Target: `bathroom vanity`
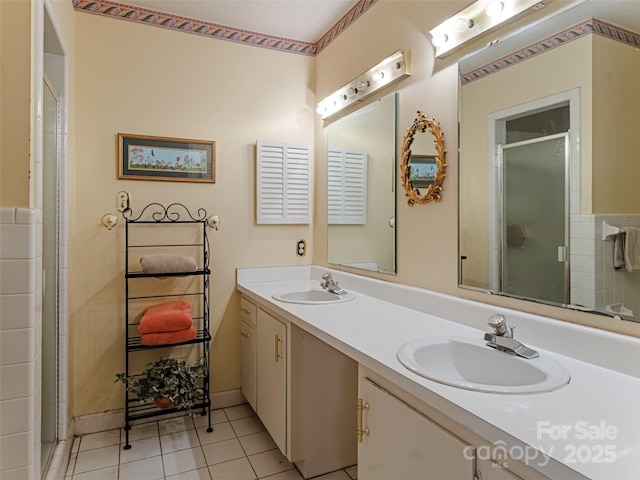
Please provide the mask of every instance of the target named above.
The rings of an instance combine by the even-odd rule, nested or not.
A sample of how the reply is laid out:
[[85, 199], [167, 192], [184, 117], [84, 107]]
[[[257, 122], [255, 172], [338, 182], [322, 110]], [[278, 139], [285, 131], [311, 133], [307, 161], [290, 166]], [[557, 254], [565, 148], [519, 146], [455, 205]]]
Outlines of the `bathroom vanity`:
[[[238, 269], [237, 287], [241, 294], [242, 336], [244, 341], [242, 390], [282, 452], [307, 478], [358, 463], [358, 477], [364, 480], [398, 478], [409, 479], [571, 479], [636, 480], [640, 473], [640, 373], [640, 340], [633, 338], [359, 276], [333, 271], [334, 278], [355, 298], [318, 304], [282, 302], [282, 292], [317, 290], [326, 268], [308, 267]], [[490, 314], [502, 313], [516, 330], [515, 337], [538, 351], [541, 357], [560, 363], [570, 374], [570, 382], [539, 393], [490, 393], [445, 385], [412, 372], [397, 360], [397, 351], [404, 345], [419, 338], [451, 337], [482, 338]]]
[[280, 450], [290, 461], [295, 462], [306, 479], [356, 464], [356, 444], [353, 440], [356, 427], [355, 406], [357, 399], [357, 364], [344, 354], [318, 339], [260, 302], [255, 302], [251, 295], [241, 297], [242, 337], [242, 391], [248, 402], [256, 412]]

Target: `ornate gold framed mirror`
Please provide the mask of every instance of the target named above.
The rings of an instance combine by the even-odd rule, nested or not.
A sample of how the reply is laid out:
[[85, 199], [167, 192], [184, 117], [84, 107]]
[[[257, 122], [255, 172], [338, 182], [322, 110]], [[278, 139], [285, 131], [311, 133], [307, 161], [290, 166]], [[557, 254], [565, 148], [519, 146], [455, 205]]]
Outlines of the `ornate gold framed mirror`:
[[439, 123], [432, 119], [425, 116], [423, 112], [417, 110], [417, 116], [405, 135], [403, 140], [401, 169], [402, 179], [409, 205], [412, 206], [416, 203], [424, 204], [433, 201], [441, 201], [442, 184], [446, 175], [446, 165], [444, 142], [444, 136]]

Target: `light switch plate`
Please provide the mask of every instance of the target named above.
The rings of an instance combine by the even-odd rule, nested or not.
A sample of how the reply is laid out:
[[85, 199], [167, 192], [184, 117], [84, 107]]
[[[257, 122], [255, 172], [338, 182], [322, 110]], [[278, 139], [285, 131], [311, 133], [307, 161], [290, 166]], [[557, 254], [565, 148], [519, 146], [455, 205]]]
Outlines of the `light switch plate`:
[[129, 192], [121, 191], [116, 194], [117, 209], [120, 213], [127, 209], [131, 209], [131, 197]]

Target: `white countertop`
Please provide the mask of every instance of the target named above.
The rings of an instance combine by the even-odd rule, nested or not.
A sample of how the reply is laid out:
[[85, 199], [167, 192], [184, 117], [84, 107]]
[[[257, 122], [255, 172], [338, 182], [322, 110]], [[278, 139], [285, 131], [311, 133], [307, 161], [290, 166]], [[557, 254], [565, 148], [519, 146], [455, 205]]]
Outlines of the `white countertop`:
[[[460, 423], [487, 440], [487, 447], [503, 445], [514, 454], [528, 454], [530, 458], [526, 463], [553, 479], [586, 478], [596, 480], [640, 480], [640, 378], [624, 373], [626, 362], [631, 362], [634, 373], [640, 359], [640, 340], [574, 325], [555, 325], [544, 318], [504, 309], [489, 307], [493, 313], [509, 312], [509, 323], [518, 325], [515, 336], [526, 345], [560, 362], [571, 374], [571, 383], [555, 391], [537, 394], [495, 394], [465, 390], [434, 382], [408, 371], [396, 358], [398, 348], [409, 341], [430, 336], [483, 336], [483, 330], [427, 313], [431, 302], [434, 310], [447, 311], [448, 318], [477, 307], [485, 322], [486, 305], [417, 289], [332, 271], [340, 286], [357, 296], [351, 301], [325, 305], [302, 305], [272, 300], [272, 294], [318, 287], [320, 270], [315, 266], [239, 270], [237, 288], [257, 303], [280, 315]], [[593, 354], [599, 364], [613, 361], [598, 357], [604, 351], [624, 355], [617, 370], [579, 360], [587, 355], [579, 344], [597, 344], [600, 339], [600, 351]], [[565, 355], [545, 349], [544, 332], [577, 344], [562, 351]], [[398, 302], [379, 300], [381, 288], [393, 289]], [[402, 305], [421, 304], [419, 311]], [[478, 323], [475, 319], [466, 318], [465, 323]]]

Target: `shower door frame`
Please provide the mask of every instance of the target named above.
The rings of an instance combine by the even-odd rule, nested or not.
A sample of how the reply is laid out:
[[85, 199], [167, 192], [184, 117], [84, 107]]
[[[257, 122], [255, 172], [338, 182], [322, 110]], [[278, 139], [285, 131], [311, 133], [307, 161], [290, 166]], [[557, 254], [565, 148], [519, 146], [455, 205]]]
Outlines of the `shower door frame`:
[[[46, 182], [52, 182], [51, 187], [55, 189], [54, 222], [54, 232], [55, 242], [53, 254], [53, 259], [56, 281], [53, 292], [55, 307], [50, 313], [53, 318], [45, 318], [46, 313], [44, 307], [42, 313], [42, 346], [41, 357], [44, 362], [45, 320], [55, 322], [53, 335], [54, 343], [53, 348], [55, 352], [55, 389], [51, 393], [55, 396], [54, 423], [54, 437], [46, 458], [41, 458], [41, 470], [45, 471], [51, 460], [57, 443], [60, 439], [60, 427], [59, 423], [60, 417], [60, 367], [59, 363], [60, 353], [60, 220], [60, 166], [62, 155], [62, 117], [63, 113], [62, 106], [63, 98], [45, 72], [43, 72], [43, 106], [44, 104], [44, 89], [49, 89], [56, 102], [55, 118], [52, 120], [55, 124], [55, 163], [53, 176], [49, 177], [45, 172], [49, 166], [43, 167], [43, 190]], [[43, 280], [43, 307], [45, 303], [44, 299], [45, 289], [51, 290], [52, 286], [48, 285]], [[43, 423], [44, 419], [43, 410], [41, 407], [41, 449], [42, 445]], [[44, 400], [44, 375], [41, 384], [41, 394]], [[44, 134], [43, 137], [43, 164], [53, 159], [44, 159]], [[43, 107], [43, 128], [49, 127], [45, 123], [46, 118]], [[44, 263], [46, 245], [43, 240], [43, 261]], [[43, 216], [43, 233], [47, 227]], [[43, 195], [43, 213], [45, 199]]]
[[[488, 212], [489, 256], [488, 269], [489, 291], [500, 295], [513, 296], [502, 292], [502, 201], [501, 194], [502, 170], [501, 145], [506, 144], [506, 122], [511, 119], [547, 110], [565, 104], [569, 104], [570, 124], [568, 135], [568, 155], [566, 183], [568, 202], [566, 213], [566, 225], [565, 232], [567, 249], [566, 253], [567, 259], [565, 267], [566, 290], [565, 299], [570, 304], [570, 228], [571, 218], [581, 213], [581, 170], [580, 131], [581, 125], [580, 88], [573, 89], [495, 112], [488, 116], [488, 151], [490, 167], [488, 173]], [[545, 303], [555, 303], [539, 299], [533, 299]]]

